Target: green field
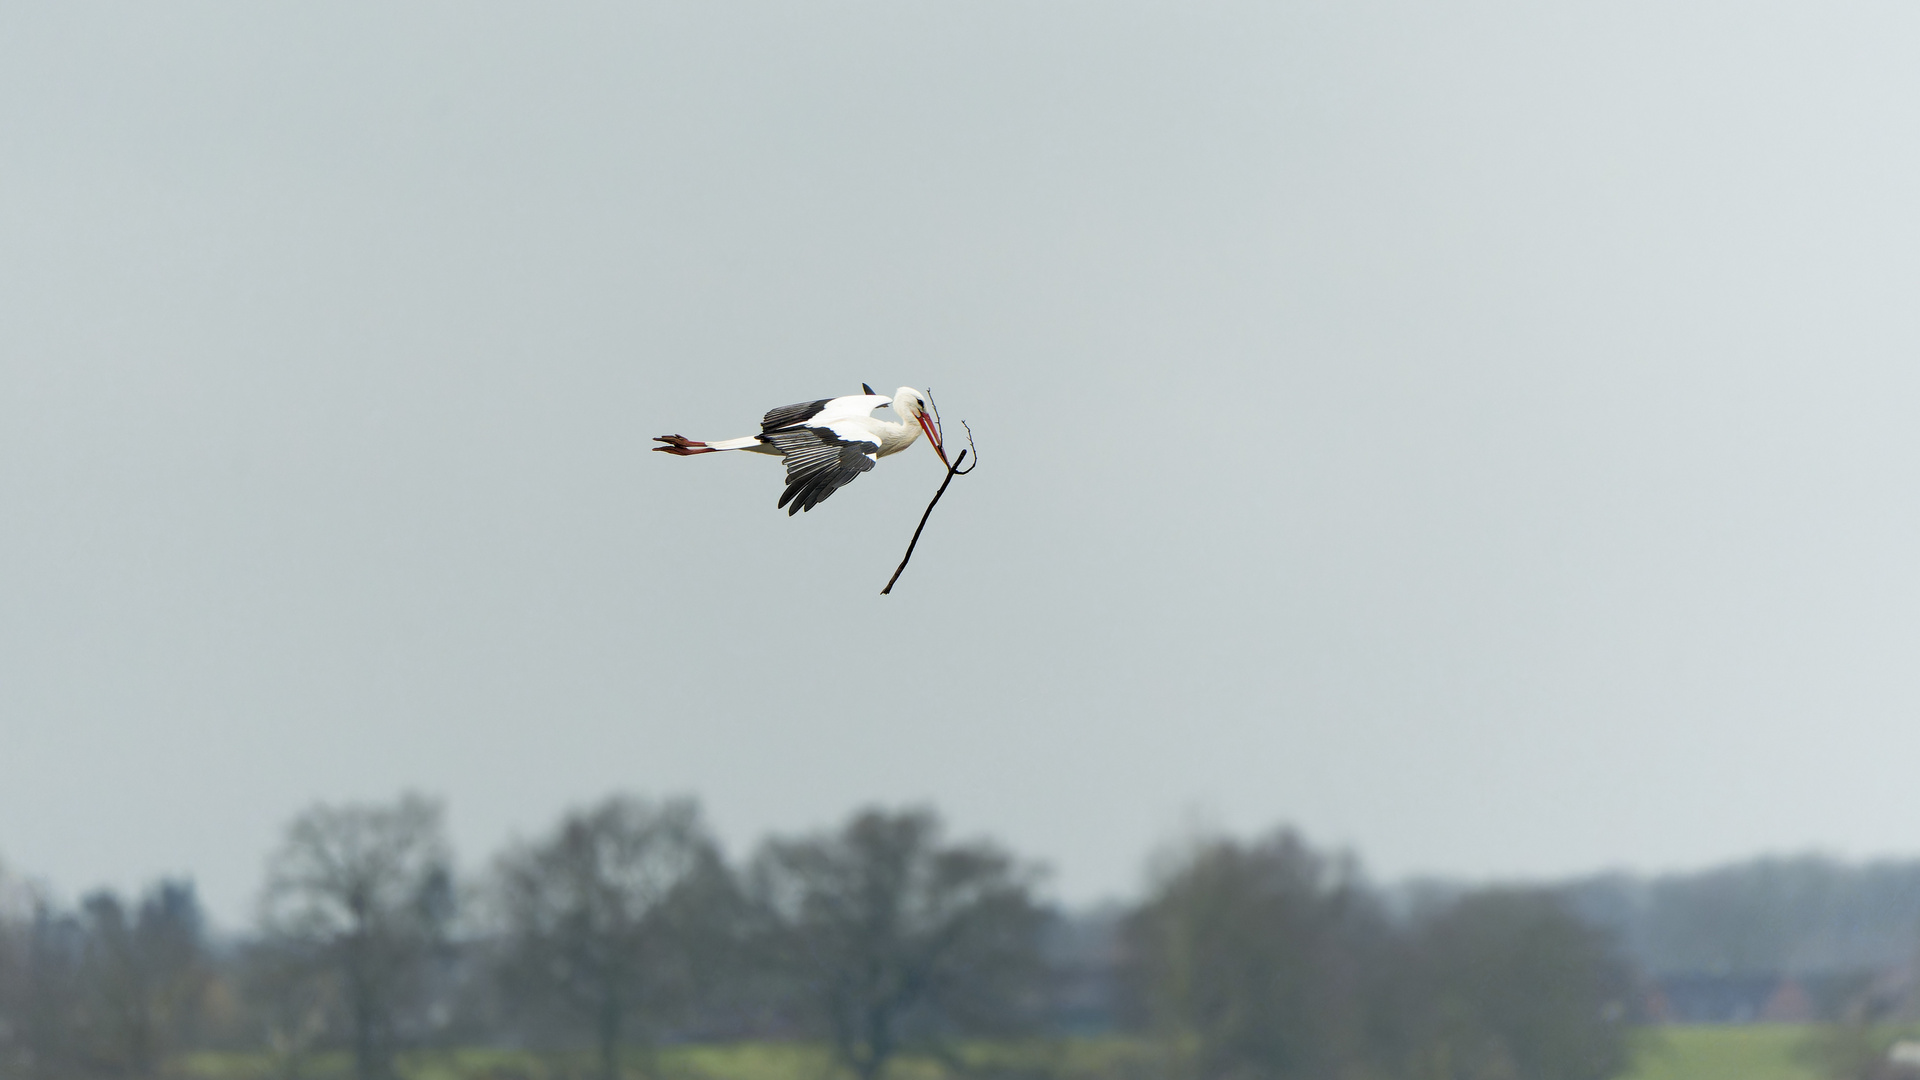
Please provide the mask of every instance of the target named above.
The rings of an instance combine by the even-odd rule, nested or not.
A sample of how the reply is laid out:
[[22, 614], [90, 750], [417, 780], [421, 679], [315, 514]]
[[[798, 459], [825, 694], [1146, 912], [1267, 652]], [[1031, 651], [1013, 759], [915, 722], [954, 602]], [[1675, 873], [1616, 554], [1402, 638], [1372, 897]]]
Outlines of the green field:
[[[959, 1077], [1013, 1080], [1101, 1080], [1156, 1075], [1154, 1050], [1143, 1042], [1122, 1038], [1048, 1040], [1025, 1044], [979, 1044], [962, 1049], [957, 1065], [906, 1054], [889, 1067], [889, 1080], [949, 1080]], [[839, 1080], [845, 1075], [835, 1068], [825, 1048], [813, 1044], [739, 1043], [674, 1047], [630, 1059], [628, 1076], [637, 1080]], [[597, 1075], [596, 1060], [584, 1054], [551, 1056], [512, 1051], [451, 1050], [405, 1054], [397, 1064], [402, 1080], [583, 1080]], [[175, 1074], [191, 1080], [282, 1080], [294, 1075], [303, 1080], [349, 1080], [352, 1065], [345, 1054], [331, 1053], [310, 1057], [291, 1070], [261, 1054], [199, 1054], [182, 1061]]]
[[1790, 1025], [1756, 1025], [1752, 1026], [1673, 1027], [1648, 1030], [1637, 1055], [1636, 1065], [1625, 1080], [1822, 1080], [1807, 1059], [1804, 1049], [1811, 1033], [1807, 1028]]
[[[1650, 1030], [1643, 1035], [1634, 1068], [1622, 1080], [1823, 1080], [1806, 1053], [1812, 1029], [1787, 1025], [1731, 1027], [1670, 1027]], [[904, 1058], [889, 1072], [893, 1080], [947, 1080], [957, 1076], [1052, 1077], [1067, 1080], [1129, 1079], [1156, 1075], [1149, 1048], [1130, 1039], [1108, 1038], [1057, 1041], [1019, 1046], [980, 1046], [966, 1052], [968, 1069], [954, 1070], [927, 1059]], [[676, 1047], [658, 1052], [646, 1063], [635, 1057], [631, 1075], [666, 1080], [837, 1080], [822, 1048], [798, 1044], [744, 1043], [728, 1045]], [[506, 1051], [463, 1050], [408, 1055], [400, 1070], [406, 1080], [575, 1080], [592, 1075], [591, 1061], [584, 1057], [553, 1058]], [[252, 1055], [206, 1054], [187, 1059], [181, 1072], [195, 1080], [267, 1080], [288, 1075], [267, 1058]], [[345, 1055], [328, 1054], [304, 1062], [296, 1074], [306, 1080], [343, 1080], [351, 1074]]]

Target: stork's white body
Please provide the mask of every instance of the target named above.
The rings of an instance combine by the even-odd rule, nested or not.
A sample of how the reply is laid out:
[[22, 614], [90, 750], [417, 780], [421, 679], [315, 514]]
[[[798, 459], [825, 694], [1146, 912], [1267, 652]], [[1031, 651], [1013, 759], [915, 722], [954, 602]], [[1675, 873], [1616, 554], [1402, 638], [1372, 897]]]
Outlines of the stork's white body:
[[[867, 442], [877, 445], [876, 458], [883, 458], [905, 449], [919, 439], [922, 433], [918, 425], [878, 418], [869, 414], [876, 409], [894, 406], [894, 400], [878, 395], [858, 395], [827, 400], [820, 413], [811, 418], [805, 426], [827, 429], [848, 442]], [[707, 443], [708, 448], [716, 450], [742, 450], [780, 457], [782, 450], [758, 436], [748, 436], [743, 438]]]
[[[792, 514], [813, 507], [860, 474], [871, 469], [877, 459], [895, 454], [913, 444], [924, 431], [944, 462], [945, 455], [921, 392], [904, 386], [891, 398], [871, 393], [802, 403], [771, 410], [763, 418], [763, 431], [757, 435], [715, 442], [696, 442], [677, 435], [660, 437], [656, 440], [668, 444], [655, 450], [682, 456], [736, 450], [785, 457], [788, 485], [778, 505]], [[872, 411], [890, 406], [903, 420], [889, 421], [872, 417]]]

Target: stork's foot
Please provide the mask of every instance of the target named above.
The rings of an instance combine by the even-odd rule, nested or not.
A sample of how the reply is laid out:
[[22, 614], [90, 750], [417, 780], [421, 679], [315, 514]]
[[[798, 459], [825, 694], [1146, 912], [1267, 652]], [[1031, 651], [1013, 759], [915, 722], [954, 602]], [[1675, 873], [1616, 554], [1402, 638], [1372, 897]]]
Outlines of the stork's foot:
[[652, 448], [657, 451], [683, 456], [712, 452], [718, 452], [703, 442], [689, 440], [680, 435], [658, 436], [655, 440], [669, 445]]

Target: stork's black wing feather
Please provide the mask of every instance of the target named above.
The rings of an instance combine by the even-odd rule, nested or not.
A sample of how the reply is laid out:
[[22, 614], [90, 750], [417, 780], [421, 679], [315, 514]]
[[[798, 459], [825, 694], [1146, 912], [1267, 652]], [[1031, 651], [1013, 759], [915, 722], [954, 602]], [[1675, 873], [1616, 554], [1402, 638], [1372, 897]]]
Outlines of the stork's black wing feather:
[[803, 423], [817, 415], [834, 398], [830, 398], [784, 406], [770, 410], [763, 417], [763, 432], [771, 432]]
[[777, 505], [787, 509], [790, 516], [798, 512], [811, 509], [838, 489], [875, 466], [879, 447], [877, 443], [843, 438], [827, 427], [795, 427], [764, 433], [759, 438], [777, 448], [785, 458], [787, 486]]

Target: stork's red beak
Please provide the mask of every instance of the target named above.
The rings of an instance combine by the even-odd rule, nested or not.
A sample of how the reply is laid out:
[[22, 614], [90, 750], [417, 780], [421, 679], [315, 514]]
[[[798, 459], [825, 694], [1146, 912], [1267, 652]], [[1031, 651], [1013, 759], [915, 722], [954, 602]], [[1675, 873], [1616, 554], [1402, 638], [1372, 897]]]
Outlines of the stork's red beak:
[[944, 464], [951, 466], [944, 452], [941, 438], [930, 414], [923, 411], [918, 415], [918, 422], [925, 433], [930, 443]]

